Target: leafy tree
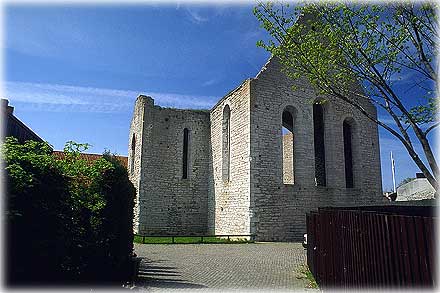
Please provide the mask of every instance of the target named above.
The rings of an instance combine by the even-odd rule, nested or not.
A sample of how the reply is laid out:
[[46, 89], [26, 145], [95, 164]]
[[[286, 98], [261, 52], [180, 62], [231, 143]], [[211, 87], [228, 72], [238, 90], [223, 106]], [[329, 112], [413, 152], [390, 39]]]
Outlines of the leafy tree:
[[[437, 104], [435, 96], [435, 84], [437, 77], [436, 58], [436, 44], [439, 38], [437, 18], [435, 12], [436, 7], [431, 3], [415, 3], [406, 2], [378, 5], [347, 4], [332, 2], [324, 4], [317, 3], [292, 7], [288, 4], [260, 2], [254, 9], [254, 13], [272, 38], [268, 42], [259, 41], [257, 45], [261, 46], [278, 58], [286, 75], [295, 80], [306, 78], [320, 95], [335, 97], [351, 105], [367, 117], [385, 129], [401, 142], [413, 160], [436, 190], [439, 188], [438, 182], [439, 168], [427, 135], [440, 123], [436, 120]], [[379, 119], [365, 110], [365, 104], [368, 100], [390, 116], [391, 124]], [[400, 81], [406, 77], [412, 82], [411, 87], [405, 90], [398, 86]], [[418, 152], [415, 147], [419, 143], [424, 151]], [[423, 162], [423, 156], [428, 163]]]

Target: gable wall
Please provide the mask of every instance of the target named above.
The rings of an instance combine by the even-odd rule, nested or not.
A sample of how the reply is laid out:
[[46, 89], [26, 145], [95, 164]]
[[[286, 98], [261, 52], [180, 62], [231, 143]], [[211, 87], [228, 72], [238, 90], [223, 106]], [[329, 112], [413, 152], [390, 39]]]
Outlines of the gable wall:
[[[327, 186], [315, 186], [313, 131], [313, 102], [317, 97], [305, 80], [297, 81], [298, 88], [294, 92], [291, 88], [292, 82], [280, 72], [280, 65], [272, 58], [259, 75], [251, 81], [250, 123], [251, 139], [251, 196], [250, 200], [251, 210], [251, 232], [257, 234], [259, 240], [301, 240], [305, 231], [305, 213], [320, 206], [333, 205], [345, 205], [376, 204], [382, 201], [379, 149], [377, 126], [356, 110], [331, 98], [327, 97], [328, 102], [324, 104], [324, 129]], [[295, 185], [283, 184], [283, 159], [281, 127], [282, 123], [281, 117], [283, 110], [289, 104], [297, 109], [294, 124], [294, 142]], [[359, 127], [353, 138], [355, 188], [345, 189], [345, 173], [342, 128], [342, 122], [347, 115], [353, 117]], [[370, 105], [365, 105], [373, 114], [376, 110]]]

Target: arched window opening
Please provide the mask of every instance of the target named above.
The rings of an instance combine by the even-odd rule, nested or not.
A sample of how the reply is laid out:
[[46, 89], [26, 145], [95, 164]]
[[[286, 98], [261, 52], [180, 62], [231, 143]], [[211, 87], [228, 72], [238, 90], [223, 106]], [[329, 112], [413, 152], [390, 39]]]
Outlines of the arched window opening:
[[314, 135], [314, 142], [315, 164], [315, 182], [316, 186], [326, 186], [326, 177], [325, 154], [324, 127], [324, 113], [322, 105], [318, 103], [313, 103], [313, 113]]
[[188, 173], [189, 165], [188, 167], [189, 157], [189, 130], [186, 128], [184, 128], [183, 139], [183, 151], [182, 170], [182, 179], [187, 179], [188, 177]]
[[133, 133], [131, 144], [131, 156], [130, 173], [133, 174], [134, 172], [135, 156], [135, 149], [136, 143], [135, 134]]
[[283, 170], [283, 184], [294, 184], [295, 181], [294, 176], [295, 171], [294, 156], [294, 120], [293, 116], [292, 111], [286, 108], [282, 114], [282, 142], [283, 158], [282, 162]]
[[352, 188], [354, 187], [353, 164], [353, 145], [352, 140], [353, 130], [352, 123], [346, 119], [345, 119], [343, 123], [343, 132], [344, 150], [345, 172], [345, 176], [346, 188]]
[[223, 181], [229, 181], [230, 179], [230, 109], [228, 105], [227, 104], [224, 108], [223, 112], [222, 135], [222, 177]]

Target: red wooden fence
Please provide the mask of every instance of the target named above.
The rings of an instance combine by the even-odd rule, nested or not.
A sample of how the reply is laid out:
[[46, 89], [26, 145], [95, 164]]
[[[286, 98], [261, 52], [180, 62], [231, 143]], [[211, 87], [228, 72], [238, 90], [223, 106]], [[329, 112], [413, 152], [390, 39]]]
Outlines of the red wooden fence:
[[324, 208], [307, 214], [307, 259], [308, 265], [318, 284], [323, 288], [342, 287], [348, 288], [413, 287], [435, 287], [435, 244], [434, 225], [437, 221], [432, 207], [419, 207], [387, 206], [385, 207]]

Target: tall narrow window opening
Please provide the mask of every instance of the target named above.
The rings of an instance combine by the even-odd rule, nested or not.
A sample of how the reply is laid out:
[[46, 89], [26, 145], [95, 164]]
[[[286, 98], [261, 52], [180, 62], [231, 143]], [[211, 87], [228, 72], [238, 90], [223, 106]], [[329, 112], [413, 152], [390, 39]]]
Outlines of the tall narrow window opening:
[[133, 174], [134, 172], [135, 156], [135, 149], [136, 143], [135, 134], [133, 133], [131, 144], [131, 158], [130, 169], [130, 173]]
[[223, 181], [229, 181], [230, 179], [230, 109], [228, 105], [227, 104], [224, 108], [223, 112], [222, 135], [222, 177]]
[[353, 162], [352, 141], [352, 126], [346, 119], [343, 123], [343, 130], [344, 150], [345, 172], [346, 189], [347, 188], [353, 188], [354, 186], [353, 173]]
[[313, 112], [314, 134], [314, 141], [315, 163], [315, 181], [317, 186], [326, 186], [326, 177], [325, 154], [324, 129], [324, 113], [322, 105], [316, 102], [313, 106]]
[[282, 162], [283, 170], [283, 184], [294, 184], [295, 180], [294, 175], [294, 171], [295, 167], [294, 162], [294, 131], [293, 133], [294, 125], [294, 120], [292, 112], [294, 112], [287, 108], [282, 112], [282, 142], [283, 158]]
[[189, 139], [189, 131], [186, 127], [184, 130], [183, 143], [183, 161], [182, 179], [187, 179], [188, 177], [188, 167], [189, 145], [188, 147]]

